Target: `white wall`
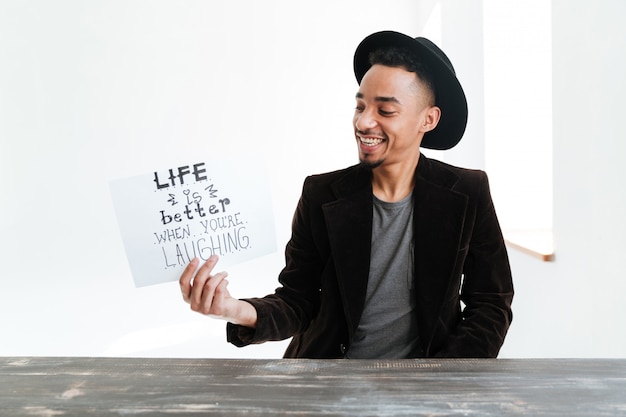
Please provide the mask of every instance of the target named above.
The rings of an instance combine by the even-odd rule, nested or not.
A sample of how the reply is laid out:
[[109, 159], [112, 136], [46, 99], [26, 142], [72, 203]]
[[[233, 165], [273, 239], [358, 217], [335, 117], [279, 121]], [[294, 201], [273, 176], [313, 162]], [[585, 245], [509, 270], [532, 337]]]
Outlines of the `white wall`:
[[[626, 14], [626, 3], [620, 0], [603, 0], [595, 2], [580, 0], [552, 0], [553, 166], [553, 217], [556, 258], [554, 262], [543, 262], [513, 249], [509, 250], [515, 285], [514, 321], [499, 357], [626, 357], [626, 335], [622, 330], [626, 312], [626, 282], [620, 275], [620, 261], [626, 251], [626, 222], [623, 217], [626, 210], [626, 167], [622, 162], [626, 149], [621, 119], [625, 110], [626, 84], [621, 81], [626, 71], [626, 30], [621, 22]], [[484, 127], [484, 113], [481, 102], [481, 73], [476, 71], [483, 62], [483, 36], [479, 26], [482, 1], [441, 0], [442, 47], [450, 54], [468, 95], [471, 115], [467, 133], [459, 147], [442, 155], [443, 160], [461, 165], [480, 168], [485, 145], [479, 134]], [[529, 106], [520, 123], [510, 128], [529, 136], [536, 134], [535, 108]], [[526, 169], [533, 170], [535, 160], [529, 160]], [[509, 98], [514, 105], [516, 96]], [[461, 55], [461, 63], [454, 60]], [[537, 102], [537, 109], [545, 103]]]
[[413, 1], [346, 0], [314, 2], [274, 1], [181, 1], [165, 0], [62, 1], [28, 0], [0, 2], [0, 175], [2, 182], [0, 213], [0, 355], [150, 355], [220, 357], [280, 357], [285, 343], [238, 349], [225, 343], [224, 323], [193, 314], [181, 300], [176, 283], [134, 289], [110, 199], [108, 181], [219, 155], [231, 157], [244, 150], [269, 161], [279, 252], [229, 270], [232, 293], [238, 297], [262, 295], [273, 290], [282, 264], [282, 249], [289, 236], [291, 219], [305, 175], [340, 168], [356, 162], [351, 124], [356, 86], [352, 70], [352, 54], [360, 39], [372, 32], [389, 28], [415, 34], [417, 6]]
[[[541, 263], [518, 253], [510, 252], [517, 293], [514, 307], [516, 311], [514, 323], [502, 354], [506, 356], [593, 357], [626, 357], [626, 335], [624, 331], [626, 282], [621, 275], [621, 262], [626, 251], [626, 222], [623, 217], [626, 210], [626, 166], [623, 162], [626, 151], [626, 137], [622, 123], [625, 110], [626, 84], [622, 81], [626, 70], [626, 30], [622, 21], [626, 13], [626, 3], [620, 0], [585, 1], [553, 0], [553, 25], [554, 231], [556, 258], [554, 263]], [[518, 126], [532, 134], [532, 107], [528, 115], [528, 125]]]

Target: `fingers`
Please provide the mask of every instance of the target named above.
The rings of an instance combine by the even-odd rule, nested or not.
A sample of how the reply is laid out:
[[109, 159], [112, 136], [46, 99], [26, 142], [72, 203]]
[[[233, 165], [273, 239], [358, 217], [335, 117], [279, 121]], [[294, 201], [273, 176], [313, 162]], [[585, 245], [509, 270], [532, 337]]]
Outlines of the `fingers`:
[[213, 269], [217, 263], [219, 259], [217, 255], [211, 255], [208, 259], [198, 270], [195, 275], [191, 284], [190, 303], [193, 307], [199, 305], [201, 301], [205, 283], [211, 278], [211, 273]]
[[184, 301], [190, 304], [192, 310], [207, 315], [222, 316], [225, 310], [225, 305], [224, 301], [229, 295], [227, 288], [228, 282], [225, 278], [229, 275], [225, 272], [220, 272], [211, 276], [211, 273], [218, 261], [218, 256], [213, 255], [198, 269], [199, 260], [195, 258], [187, 265], [179, 280], [179, 284]]
[[191, 281], [196, 270], [197, 266], [199, 262], [198, 258], [194, 258], [186, 267], [181, 276], [179, 280], [179, 283], [182, 295], [184, 301], [188, 303], [190, 302], [191, 288]]
[[195, 305], [192, 301], [192, 309], [206, 315], [210, 315], [221, 316], [223, 313], [222, 309], [224, 297], [224, 292], [226, 291], [227, 279], [226, 281], [227, 273], [225, 272], [221, 272], [212, 276], [205, 282], [199, 305]]
[[[183, 300], [188, 303], [191, 303], [192, 294], [196, 283], [202, 282], [202, 285], [210, 275], [212, 269], [218, 261], [217, 255], [212, 255], [198, 271], [195, 275], [199, 260], [197, 257], [191, 260], [181, 275], [179, 283]], [[200, 298], [198, 294], [198, 300]]]
[[215, 292], [211, 306], [211, 310], [208, 314], [220, 317], [227, 315], [226, 302], [226, 298], [230, 298], [230, 295], [227, 288], [228, 284], [228, 279], [222, 279], [215, 289]]

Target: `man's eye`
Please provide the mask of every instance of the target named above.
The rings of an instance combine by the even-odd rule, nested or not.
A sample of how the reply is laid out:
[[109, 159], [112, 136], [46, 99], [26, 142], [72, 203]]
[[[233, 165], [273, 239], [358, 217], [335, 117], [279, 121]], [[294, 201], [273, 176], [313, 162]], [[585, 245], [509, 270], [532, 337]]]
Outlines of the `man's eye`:
[[389, 116], [394, 114], [396, 112], [390, 111], [386, 111], [381, 109], [380, 108], [379, 113], [384, 116]]
[[364, 109], [364, 107], [362, 106], [356, 106], [355, 109], [355, 111], [362, 112]]

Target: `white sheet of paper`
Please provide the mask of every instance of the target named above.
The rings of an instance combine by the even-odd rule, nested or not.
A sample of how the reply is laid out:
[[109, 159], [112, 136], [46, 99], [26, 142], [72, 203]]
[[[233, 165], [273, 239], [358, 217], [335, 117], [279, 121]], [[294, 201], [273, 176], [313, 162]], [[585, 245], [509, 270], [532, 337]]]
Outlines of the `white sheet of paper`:
[[216, 269], [220, 271], [232, 265], [274, 252], [276, 248], [275, 228], [269, 183], [264, 166], [255, 160], [239, 159], [233, 160], [197, 160], [185, 165], [162, 169], [144, 175], [110, 181], [110, 187], [119, 226], [135, 285], [139, 287], [177, 280], [188, 262], [195, 257], [205, 260], [215, 253], [221, 258]]

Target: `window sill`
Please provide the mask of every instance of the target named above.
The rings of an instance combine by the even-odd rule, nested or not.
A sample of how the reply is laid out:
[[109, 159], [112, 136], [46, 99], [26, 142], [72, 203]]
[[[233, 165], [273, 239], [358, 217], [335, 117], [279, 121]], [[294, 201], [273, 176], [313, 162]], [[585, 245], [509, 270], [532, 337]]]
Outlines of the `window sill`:
[[549, 262], [554, 261], [554, 247], [552, 229], [547, 230], [509, 230], [503, 232], [505, 243], [510, 247], [534, 257], [542, 261]]

